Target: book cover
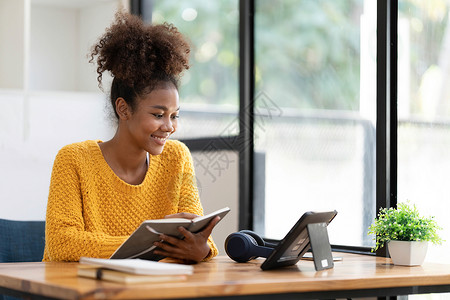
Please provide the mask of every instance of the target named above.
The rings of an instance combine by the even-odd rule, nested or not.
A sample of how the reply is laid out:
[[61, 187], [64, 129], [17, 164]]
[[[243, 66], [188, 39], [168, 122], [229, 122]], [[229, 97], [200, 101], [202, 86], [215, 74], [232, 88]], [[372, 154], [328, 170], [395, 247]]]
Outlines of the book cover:
[[154, 242], [159, 241], [159, 234], [162, 233], [179, 238], [184, 238], [178, 231], [178, 227], [182, 226], [190, 231], [194, 233], [198, 232], [204, 229], [207, 225], [215, 216], [220, 216], [221, 221], [230, 210], [228, 207], [226, 207], [209, 214], [192, 219], [174, 218], [151, 220], [144, 221], [130, 236], [113, 254], [110, 258], [113, 259], [127, 259], [138, 258], [148, 260], [157, 261], [163, 259], [165, 256], [156, 255], [152, 252], [157, 248], [153, 244]]

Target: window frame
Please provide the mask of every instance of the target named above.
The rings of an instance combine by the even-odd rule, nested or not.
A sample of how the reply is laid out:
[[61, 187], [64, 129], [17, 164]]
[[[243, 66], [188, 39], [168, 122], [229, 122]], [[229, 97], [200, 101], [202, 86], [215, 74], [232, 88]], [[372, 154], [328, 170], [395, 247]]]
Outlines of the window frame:
[[[398, 10], [398, 0], [387, 0], [385, 1], [377, 1], [377, 74], [376, 87], [377, 93], [376, 97], [377, 101], [376, 142], [376, 213], [381, 208], [397, 207], [397, 134], [398, 130], [397, 101], [397, 68], [398, 46], [397, 32]], [[379, 256], [389, 256], [385, 246], [375, 252]]]

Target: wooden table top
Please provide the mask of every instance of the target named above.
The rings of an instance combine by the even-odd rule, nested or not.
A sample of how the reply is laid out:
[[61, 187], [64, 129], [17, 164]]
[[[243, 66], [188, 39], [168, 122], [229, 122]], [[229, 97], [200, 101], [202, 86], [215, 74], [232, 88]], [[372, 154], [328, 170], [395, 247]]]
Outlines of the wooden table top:
[[135, 284], [120, 284], [85, 278], [77, 277], [77, 263], [38, 262], [34, 263], [6, 263], [0, 264], [0, 287], [27, 292], [33, 294], [64, 299], [152, 299], [197, 297], [307, 292], [334, 291], [416, 286], [450, 285], [450, 265], [426, 263], [422, 266], [414, 267], [394, 266], [389, 259], [365, 255], [334, 253], [334, 255], [343, 257], [342, 261], [336, 262], [333, 269], [316, 272], [312, 261], [301, 260], [297, 265], [269, 271], [262, 271], [259, 266], [264, 260], [259, 259], [243, 264], [236, 263], [225, 256], [219, 256], [208, 262], [201, 263], [194, 266], [194, 274], [189, 276], [187, 280], [178, 282]]

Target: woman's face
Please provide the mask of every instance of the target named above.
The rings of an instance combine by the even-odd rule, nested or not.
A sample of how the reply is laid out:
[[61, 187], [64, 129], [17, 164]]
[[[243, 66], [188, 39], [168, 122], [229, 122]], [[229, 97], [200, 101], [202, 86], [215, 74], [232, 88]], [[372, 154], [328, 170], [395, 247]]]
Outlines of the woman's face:
[[131, 142], [140, 148], [148, 152], [152, 155], [158, 155], [162, 153], [166, 141], [172, 133], [176, 132], [179, 110], [179, 97], [177, 89], [171, 85], [163, 88], [156, 88], [150, 93], [136, 99], [136, 106], [125, 123], [131, 138]]

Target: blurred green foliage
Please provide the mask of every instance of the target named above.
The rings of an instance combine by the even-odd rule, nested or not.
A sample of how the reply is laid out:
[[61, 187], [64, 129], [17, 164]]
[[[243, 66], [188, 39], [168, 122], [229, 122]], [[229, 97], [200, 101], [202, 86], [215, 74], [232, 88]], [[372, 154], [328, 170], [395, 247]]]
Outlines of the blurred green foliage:
[[[419, 0], [401, 0], [398, 2], [399, 12], [399, 23], [406, 21], [406, 32], [399, 25], [399, 43], [398, 50], [399, 60], [409, 50], [409, 75], [410, 113], [416, 115], [423, 113], [423, 101], [430, 101], [430, 96], [421, 94], [420, 88], [423, 83], [427, 72], [443, 63], [442, 59], [449, 54], [446, 46], [443, 44], [448, 24], [450, 1], [446, 0], [431, 0], [427, 1]], [[434, 82], [432, 89], [438, 89], [437, 82]], [[407, 35], [407, 42], [402, 35]], [[404, 75], [399, 72], [399, 77]]]
[[359, 110], [360, 47], [360, 18], [362, 6], [362, 0], [308, 0], [304, 1], [288, 0], [257, 0], [255, 28], [256, 32], [256, 57], [257, 67], [256, 90], [264, 90], [275, 99], [280, 106], [297, 108], [316, 109], [330, 109]]
[[[365, 0], [255, 0], [255, 29], [255, 92], [265, 92], [278, 106], [300, 109], [359, 110], [361, 81], [361, 18], [365, 4]], [[233, 108], [238, 107], [239, 25], [238, 0], [192, 0], [186, 1], [164, 0], [154, 0], [153, 21], [157, 23], [166, 22], [172, 23], [191, 39], [193, 46], [191, 60], [192, 68], [185, 74], [181, 90], [183, 102], [199, 104], [213, 104], [228, 105]], [[408, 19], [411, 37], [408, 46], [399, 41], [399, 56], [403, 55], [405, 47], [409, 47], [411, 67], [410, 82], [412, 111], [419, 110], [418, 90], [424, 74], [432, 65], [437, 63], [448, 18], [448, 0], [399, 0], [399, 20], [403, 17]], [[369, 46], [370, 55], [376, 56], [376, 42]]]

